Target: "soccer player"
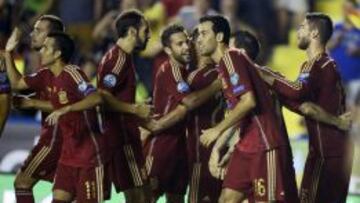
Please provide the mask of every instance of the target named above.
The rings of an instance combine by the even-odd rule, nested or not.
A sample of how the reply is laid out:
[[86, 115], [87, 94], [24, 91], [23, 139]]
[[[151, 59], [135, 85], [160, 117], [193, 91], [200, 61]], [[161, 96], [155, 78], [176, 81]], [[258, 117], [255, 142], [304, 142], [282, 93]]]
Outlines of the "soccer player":
[[[190, 175], [189, 202], [193, 203], [200, 202], [217, 202], [221, 191], [222, 182], [217, 176], [216, 178], [212, 176], [209, 170], [208, 164], [212, 148], [206, 148], [201, 145], [199, 138], [201, 133], [201, 129], [206, 129], [211, 127], [223, 119], [223, 102], [221, 92], [219, 91], [207, 101], [203, 104], [189, 113], [186, 125], [187, 125], [187, 138], [188, 158]], [[192, 91], [200, 90], [211, 85], [218, 77], [218, 73], [216, 69], [215, 64], [209, 56], [201, 56], [199, 48], [196, 42], [198, 35], [198, 31], [196, 28], [192, 35], [192, 44], [193, 44], [196, 57], [196, 69], [189, 74], [187, 81]]]
[[99, 90], [103, 93], [106, 105], [104, 119], [105, 129], [105, 133], [109, 138], [109, 145], [107, 149], [111, 155], [109, 168], [112, 181], [114, 184], [117, 192], [124, 191], [127, 202], [134, 203], [148, 202], [147, 198], [150, 194], [146, 194], [146, 188], [148, 181], [144, 163], [145, 163], [142, 151], [142, 147], [140, 139], [140, 133], [138, 129], [139, 123], [139, 118], [147, 118], [150, 112], [150, 108], [146, 105], [136, 104], [135, 99], [136, 83], [135, 70], [132, 58], [132, 54], [144, 49], [150, 36], [150, 32], [148, 23], [142, 14], [135, 10], [129, 10], [120, 14], [115, 21], [115, 25], [118, 35], [118, 39], [116, 43], [103, 57], [98, 69], [97, 77]]
[[238, 50], [229, 50], [228, 46], [230, 35], [230, 29], [228, 21], [223, 16], [205, 16], [200, 19], [198, 40], [200, 49], [202, 55], [210, 56], [215, 62], [219, 64], [219, 72], [222, 83], [224, 96], [226, 97], [229, 110], [229, 114], [217, 125], [209, 129], [203, 130], [200, 140], [203, 145], [208, 146], [212, 144], [224, 132], [231, 127], [241, 128], [240, 135], [241, 138], [236, 147], [232, 155], [223, 184], [223, 188], [220, 197], [219, 202], [239, 202], [248, 197], [258, 201], [270, 202], [273, 201], [288, 201], [296, 189], [295, 179], [290, 176], [288, 178], [286, 169], [293, 170], [291, 158], [288, 153], [289, 146], [286, 138], [282, 135], [281, 130], [272, 100], [267, 87], [260, 77], [256, 68], [244, 51]]
[[1, 56], [0, 63], [0, 107], [1, 105], [0, 114], [0, 137], [1, 139], [2, 132], [6, 122], [10, 108], [10, 86], [8, 78], [6, 73], [5, 62], [3, 56]]
[[[46, 124], [45, 119], [48, 114], [47, 112], [52, 111], [52, 105], [48, 102], [51, 91], [51, 83], [53, 79], [53, 74], [45, 67], [41, 69], [36, 73], [24, 76], [19, 73], [15, 67], [11, 53], [16, 47], [21, 37], [21, 31], [16, 27], [8, 41], [5, 54], [6, 60], [7, 73], [11, 84], [11, 88], [15, 90], [20, 90], [29, 89], [35, 91], [37, 99], [15, 98], [18, 107], [23, 108], [33, 108], [41, 110], [42, 112], [41, 132], [39, 141], [33, 149], [16, 176], [14, 184], [17, 202], [23, 203], [34, 202], [34, 199], [32, 189], [39, 180], [44, 180], [52, 182], [55, 174], [58, 159], [60, 155], [62, 139], [57, 132], [57, 127], [53, 127]], [[52, 31], [64, 31], [64, 26], [62, 22], [58, 17], [51, 15], [43, 15], [35, 23], [31, 36], [31, 47], [39, 52], [48, 33]]]
[[[332, 22], [328, 15], [318, 13], [309, 13], [298, 29], [298, 47], [307, 52], [308, 60], [302, 65], [298, 79], [294, 82], [291, 82], [282, 77], [271, 74], [264, 75], [265, 79], [279, 95], [294, 101], [309, 102], [316, 104], [327, 112], [334, 115], [342, 115], [345, 111], [345, 95], [340, 76], [337, 70], [335, 61], [329, 57], [326, 51], [326, 45], [332, 34], [333, 28]], [[303, 179], [301, 184], [300, 195], [301, 202], [345, 202], [347, 195], [352, 165], [353, 149], [353, 144], [347, 131], [341, 130], [333, 126], [313, 120], [311, 117], [305, 117], [307, 127], [309, 134], [309, 153], [306, 161]]]
[[74, 51], [74, 44], [71, 38], [65, 33], [49, 33], [40, 51], [42, 65], [47, 66], [53, 75], [51, 86], [50, 100], [55, 110], [46, 118], [46, 122], [50, 125], [58, 124], [63, 140], [63, 144], [54, 182], [53, 193], [53, 203], [72, 202], [74, 199], [77, 202], [92, 202], [94, 203], [103, 202], [104, 194], [104, 178], [105, 174], [103, 162], [105, 153], [105, 136], [100, 133], [101, 127], [96, 111], [94, 107], [102, 103], [102, 97], [90, 83], [83, 72], [77, 66], [68, 64]]
[[207, 100], [218, 90], [220, 85], [216, 81], [203, 90], [190, 93], [191, 89], [187, 81], [188, 71], [188, 65], [191, 59], [189, 40], [184, 28], [179, 25], [171, 25], [164, 30], [161, 36], [161, 40], [165, 51], [169, 57], [161, 66], [156, 74], [153, 94], [154, 114], [155, 118], [144, 125], [146, 129], [150, 130], [152, 134], [145, 144], [145, 152], [147, 156], [146, 163], [147, 170], [151, 179], [151, 185], [153, 192], [153, 197], [152, 201], [156, 202], [157, 198], [164, 193], [165, 193], [168, 202], [183, 202], [188, 180], [188, 170], [186, 144], [185, 123], [184, 118], [187, 112], [192, 110]]

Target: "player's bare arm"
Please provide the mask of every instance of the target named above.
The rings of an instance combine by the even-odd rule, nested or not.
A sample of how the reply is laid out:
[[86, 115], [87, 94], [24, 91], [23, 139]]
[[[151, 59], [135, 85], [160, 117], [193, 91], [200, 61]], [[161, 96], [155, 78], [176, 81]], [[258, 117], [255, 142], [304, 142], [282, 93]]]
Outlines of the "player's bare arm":
[[155, 134], [160, 132], [174, 125], [186, 117], [187, 109], [184, 105], [180, 104], [176, 106], [176, 108], [167, 114], [162, 117], [158, 120], [151, 120], [147, 122], [144, 126], [147, 129], [151, 131], [151, 133]]
[[222, 85], [221, 87], [221, 82], [218, 78], [218, 80], [216, 80], [209, 86], [201, 90], [193, 92], [186, 96], [182, 101], [182, 103], [186, 106], [188, 110], [192, 110], [196, 108], [207, 101], [218, 92], [221, 91]]
[[328, 124], [335, 126], [342, 130], [349, 130], [349, 129], [351, 125], [351, 117], [350, 112], [344, 113], [345, 114], [339, 116], [335, 116], [325, 111], [324, 109], [317, 105], [311, 102], [304, 102], [299, 108], [299, 109], [303, 114], [312, 118], [315, 120]]
[[106, 90], [100, 89], [99, 91], [103, 97], [104, 103], [108, 104], [107, 105], [111, 110], [119, 112], [132, 114], [145, 119], [149, 117], [151, 110], [151, 106], [146, 104], [137, 104], [124, 102], [119, 100]]
[[13, 96], [12, 103], [15, 108], [24, 109], [36, 109], [45, 112], [52, 112], [54, 108], [53, 107], [50, 101], [42, 100], [31, 98], [25, 96], [19, 95], [15, 95], [17, 96]]
[[12, 52], [14, 51], [18, 44], [20, 40], [21, 34], [20, 30], [17, 28], [15, 28], [7, 42], [4, 55], [5, 57], [5, 61], [7, 72], [11, 86], [12, 89], [16, 90], [20, 90], [27, 89], [28, 87], [24, 80], [22, 75], [16, 68], [13, 57], [12, 56]]
[[80, 101], [76, 103], [69, 105], [66, 106], [53, 112], [46, 118], [46, 122], [47, 122], [51, 125], [52, 125], [56, 124], [61, 116], [67, 113], [72, 112], [78, 111], [82, 111], [93, 108], [94, 107], [101, 104], [103, 101], [101, 94], [97, 92], [93, 92]]
[[212, 128], [204, 130], [202, 130], [202, 134], [200, 137], [200, 141], [204, 146], [209, 147], [213, 142], [217, 140], [219, 136], [223, 133], [229, 128], [235, 124], [241, 119], [256, 106], [256, 102], [254, 96], [252, 92], [248, 92], [241, 96], [241, 98], [233, 110], [231, 110], [226, 118], [216, 126]]

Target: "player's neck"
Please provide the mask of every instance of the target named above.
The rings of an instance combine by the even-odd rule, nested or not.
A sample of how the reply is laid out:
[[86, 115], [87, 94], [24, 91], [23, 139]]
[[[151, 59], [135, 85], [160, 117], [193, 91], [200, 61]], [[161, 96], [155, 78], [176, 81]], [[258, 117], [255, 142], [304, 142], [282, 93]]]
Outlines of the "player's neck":
[[132, 53], [135, 47], [135, 45], [130, 41], [126, 38], [119, 38], [116, 43], [117, 46], [121, 48], [125, 53], [130, 54]]
[[326, 51], [326, 50], [325, 46], [321, 45], [320, 43], [314, 42], [315, 43], [311, 43], [306, 51], [307, 52], [308, 60], [312, 60], [316, 58], [321, 54], [325, 53]]
[[61, 60], [58, 60], [53, 63], [54, 64], [49, 65], [49, 68], [54, 75], [56, 76], [60, 75], [66, 64], [65, 65], [62, 61], [61, 63]]
[[184, 67], [188, 64], [184, 64], [177, 60], [172, 56], [169, 57], [171, 62], [172, 63], [180, 67]]
[[211, 58], [218, 64], [224, 55], [225, 53], [228, 49], [227, 45], [226, 45], [222, 43], [220, 43], [217, 47], [215, 51], [212, 55]]

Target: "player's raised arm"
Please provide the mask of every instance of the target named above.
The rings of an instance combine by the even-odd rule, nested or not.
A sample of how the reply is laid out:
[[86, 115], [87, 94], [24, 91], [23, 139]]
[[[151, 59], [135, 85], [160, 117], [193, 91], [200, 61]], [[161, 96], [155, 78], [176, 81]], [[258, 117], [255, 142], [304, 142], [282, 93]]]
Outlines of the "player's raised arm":
[[16, 68], [13, 57], [12, 58], [12, 53], [17, 46], [20, 40], [21, 35], [21, 31], [17, 28], [15, 28], [7, 42], [4, 55], [5, 57], [5, 61], [7, 72], [11, 86], [12, 89], [19, 90], [27, 89], [28, 87], [24, 80], [22, 75]]

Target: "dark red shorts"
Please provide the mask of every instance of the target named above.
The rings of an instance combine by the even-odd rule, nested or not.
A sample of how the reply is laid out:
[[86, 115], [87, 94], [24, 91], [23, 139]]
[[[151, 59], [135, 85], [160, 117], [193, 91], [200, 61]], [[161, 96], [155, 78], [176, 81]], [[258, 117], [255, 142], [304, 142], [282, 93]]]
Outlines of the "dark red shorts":
[[135, 145], [128, 144], [121, 146], [119, 150], [114, 151], [109, 167], [109, 171], [110, 177], [114, 185], [117, 192], [123, 191], [137, 187], [142, 187], [148, 182], [148, 178], [144, 164], [145, 163], [141, 147], [141, 145], [137, 146]]
[[307, 158], [305, 166], [304, 173], [301, 185], [300, 194], [300, 198], [301, 202], [346, 202], [346, 197], [347, 197], [352, 165], [352, 153], [347, 158], [346, 156], [340, 157], [332, 157], [322, 158], [321, 156], [310, 153]]
[[44, 180], [48, 181], [53, 182], [54, 177], [61, 151], [61, 147], [49, 147], [49, 146], [38, 143], [31, 151], [20, 170], [22, 174], [23, 174], [29, 177], [39, 180]]
[[188, 166], [186, 154], [186, 143], [185, 137], [170, 135], [161, 135], [153, 138], [147, 143], [145, 147], [146, 159], [146, 168], [150, 178], [153, 180], [151, 185], [154, 192], [158, 195], [160, 195], [164, 193], [173, 194], [185, 195], [188, 182]]
[[247, 194], [250, 199], [254, 199], [256, 201], [282, 201], [290, 203], [294, 203], [298, 202], [298, 198], [296, 185], [295, 176], [291, 154], [288, 147], [285, 146], [267, 151], [261, 151], [257, 153], [249, 153], [240, 151], [236, 148], [230, 161], [223, 185], [224, 188], [228, 188]]
[[67, 166], [59, 163], [56, 173], [56, 175], [53, 190], [60, 190], [65, 191], [73, 195], [76, 202], [87, 203], [94, 203], [103, 202], [107, 193], [108, 195], [110, 191], [104, 191], [106, 188], [106, 181], [105, 179], [106, 175], [103, 166], [84, 168]]

